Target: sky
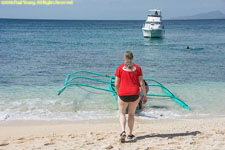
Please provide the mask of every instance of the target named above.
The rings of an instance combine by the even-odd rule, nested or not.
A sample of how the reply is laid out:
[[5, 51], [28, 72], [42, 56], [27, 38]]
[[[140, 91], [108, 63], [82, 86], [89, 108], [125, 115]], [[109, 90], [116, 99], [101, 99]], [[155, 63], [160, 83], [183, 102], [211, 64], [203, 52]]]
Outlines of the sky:
[[225, 14], [225, 0], [74, 0], [74, 5], [63, 5], [59, 6], [55, 5], [48, 6], [44, 5], [38, 5], [34, 6], [28, 5], [0, 5], [0, 18], [9, 18], [32, 19], [61, 19], [84, 20], [146, 20], [147, 10], [152, 9], [158, 9], [162, 10], [163, 19], [167, 19], [174, 18], [182, 16], [190, 16], [195, 14], [208, 12], [218, 10]]

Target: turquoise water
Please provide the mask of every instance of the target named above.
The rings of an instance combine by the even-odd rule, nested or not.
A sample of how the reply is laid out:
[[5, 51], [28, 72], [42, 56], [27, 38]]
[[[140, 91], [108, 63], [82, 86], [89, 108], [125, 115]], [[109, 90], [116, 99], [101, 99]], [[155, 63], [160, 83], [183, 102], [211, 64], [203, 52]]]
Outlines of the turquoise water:
[[[113, 102], [114, 100], [110, 93], [85, 88], [73, 87], [67, 89], [58, 97], [57, 92], [63, 85], [67, 74], [80, 70], [85, 70], [105, 74], [113, 75], [115, 70], [115, 63], [119, 64], [123, 63], [123, 54], [125, 50], [131, 50], [134, 54], [134, 62], [142, 67], [144, 78], [151, 78], [160, 82], [170, 89], [175, 95], [187, 103], [193, 110], [187, 111], [169, 99], [156, 98], [150, 97], [149, 101], [137, 115], [144, 118], [174, 118], [219, 117], [225, 115], [225, 24], [225, 20], [210, 20], [164, 21], [166, 31], [166, 35], [164, 39], [143, 39], [141, 28], [144, 21], [67, 21], [45, 20], [14, 20], [0, 19], [0, 120], [33, 119], [41, 119], [48, 120], [61, 119], [78, 120], [111, 117], [117, 116], [117, 111]], [[162, 91], [150, 88], [150, 93], [162, 93]], [[101, 84], [97, 86], [109, 88]], [[191, 50], [185, 50], [188, 45]]]

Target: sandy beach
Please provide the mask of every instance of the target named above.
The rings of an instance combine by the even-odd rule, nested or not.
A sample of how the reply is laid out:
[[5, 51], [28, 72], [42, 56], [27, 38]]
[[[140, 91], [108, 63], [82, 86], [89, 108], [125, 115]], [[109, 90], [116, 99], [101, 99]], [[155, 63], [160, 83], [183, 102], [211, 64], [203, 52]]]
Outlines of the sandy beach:
[[9, 121], [0, 121], [0, 150], [33, 150], [37, 149], [56, 150], [73, 150], [80, 149], [89, 150], [103, 149], [126, 150], [141, 150], [176, 149], [211, 150], [218, 150], [225, 149], [225, 132], [224, 128], [225, 124], [225, 118], [209, 119], [198, 119], [182, 120], [164, 119], [144, 120], [137, 118], [135, 123], [134, 132], [136, 139], [122, 143], [119, 142], [120, 127], [117, 118], [110, 119], [82, 121]]

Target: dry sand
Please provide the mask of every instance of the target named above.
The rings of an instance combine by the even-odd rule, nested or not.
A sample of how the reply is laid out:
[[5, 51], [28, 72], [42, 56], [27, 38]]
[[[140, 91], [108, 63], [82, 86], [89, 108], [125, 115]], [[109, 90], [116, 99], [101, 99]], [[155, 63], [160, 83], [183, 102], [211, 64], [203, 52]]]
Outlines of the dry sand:
[[203, 119], [181, 120], [166, 119], [143, 120], [136, 118], [134, 132], [136, 139], [122, 143], [119, 142], [120, 127], [117, 118], [112, 119], [108, 119], [84, 121], [0, 121], [0, 150], [35, 150], [39, 149], [50, 150], [96, 150], [100, 149], [127, 150], [168, 150], [172, 149], [191, 150], [221, 150], [225, 149], [225, 118], [211, 119]]

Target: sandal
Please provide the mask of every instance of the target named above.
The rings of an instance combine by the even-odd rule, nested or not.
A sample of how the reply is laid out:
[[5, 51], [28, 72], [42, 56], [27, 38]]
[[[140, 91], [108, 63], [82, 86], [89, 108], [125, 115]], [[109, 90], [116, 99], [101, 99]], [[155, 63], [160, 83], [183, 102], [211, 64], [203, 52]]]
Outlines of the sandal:
[[132, 133], [131, 135], [128, 135], [127, 139], [133, 139], [135, 137]]
[[121, 142], [125, 142], [126, 134], [126, 132], [124, 130], [120, 135], [120, 140]]

